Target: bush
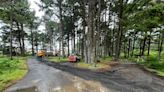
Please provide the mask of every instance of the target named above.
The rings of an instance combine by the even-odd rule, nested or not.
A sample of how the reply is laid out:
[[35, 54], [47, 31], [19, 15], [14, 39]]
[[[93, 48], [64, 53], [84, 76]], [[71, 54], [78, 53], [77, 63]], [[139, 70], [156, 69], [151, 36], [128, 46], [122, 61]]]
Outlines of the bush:
[[160, 70], [164, 71], [164, 63], [162, 62], [163, 63], [157, 62], [150, 62], [151, 63], [147, 64], [147, 67], [152, 69], [159, 70]]

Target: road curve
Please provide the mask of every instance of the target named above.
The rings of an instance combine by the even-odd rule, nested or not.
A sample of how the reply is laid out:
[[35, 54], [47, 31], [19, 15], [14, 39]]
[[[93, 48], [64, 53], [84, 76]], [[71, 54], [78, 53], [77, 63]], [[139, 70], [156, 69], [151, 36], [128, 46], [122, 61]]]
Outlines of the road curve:
[[115, 92], [115, 90], [109, 89], [105, 87], [99, 82], [88, 80], [83, 79], [68, 73], [64, 72], [60, 70], [49, 66], [36, 60], [37, 59], [29, 59], [28, 61], [29, 71], [27, 75], [21, 80], [19, 81], [14, 85], [5, 90], [5, 92]]
[[[141, 68], [136, 65], [130, 64], [122, 64], [114, 66], [111, 71], [102, 72], [98, 72], [85, 69], [81, 69], [73, 67], [71, 66], [73, 65], [63, 63], [59, 64], [59, 63], [46, 62], [44, 63], [50, 66], [61, 70], [73, 75], [77, 76], [86, 80], [99, 81], [103, 86], [108, 88], [108, 89], [112, 90], [111, 92], [164, 92], [164, 78], [160, 78], [146, 71], [145, 71]], [[99, 92], [101, 91], [96, 91]], [[111, 91], [107, 91], [109, 92]]]

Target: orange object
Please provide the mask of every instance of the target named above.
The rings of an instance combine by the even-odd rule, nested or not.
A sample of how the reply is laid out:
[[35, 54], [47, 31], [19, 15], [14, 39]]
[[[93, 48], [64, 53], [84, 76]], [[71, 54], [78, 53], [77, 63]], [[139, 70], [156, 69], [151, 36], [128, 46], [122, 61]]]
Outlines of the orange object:
[[41, 57], [39, 56], [45, 56], [45, 52], [44, 51], [39, 51], [37, 54], [37, 56]]

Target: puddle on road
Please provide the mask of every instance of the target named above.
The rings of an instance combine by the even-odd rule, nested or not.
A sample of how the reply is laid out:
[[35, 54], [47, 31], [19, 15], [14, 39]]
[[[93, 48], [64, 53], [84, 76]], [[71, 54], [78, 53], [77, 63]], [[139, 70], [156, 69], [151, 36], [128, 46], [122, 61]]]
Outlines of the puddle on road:
[[100, 84], [102, 83], [92, 81], [86, 80], [76, 77], [75, 78], [71, 80], [74, 82], [69, 85], [66, 85], [62, 87], [57, 87], [52, 89], [52, 92], [111, 92], [111, 91], [104, 87], [102, 87], [104, 86]]

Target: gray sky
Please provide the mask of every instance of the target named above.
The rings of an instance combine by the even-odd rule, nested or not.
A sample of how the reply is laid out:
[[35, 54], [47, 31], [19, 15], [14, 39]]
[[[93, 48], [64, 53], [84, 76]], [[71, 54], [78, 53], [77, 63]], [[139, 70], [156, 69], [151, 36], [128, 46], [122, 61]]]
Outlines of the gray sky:
[[[36, 16], [40, 18], [43, 18], [41, 17], [45, 14], [44, 13], [43, 11], [40, 11], [40, 7], [35, 3], [37, 3], [41, 4], [41, 1], [39, 0], [28, 0], [28, 1], [30, 5], [31, 10], [34, 10], [36, 12]], [[38, 29], [40, 30], [44, 30], [45, 28], [44, 24], [43, 26], [42, 24], [41, 27], [40, 25]]]
[[41, 4], [40, 0], [28, 0], [30, 4], [30, 7], [31, 9], [36, 11], [36, 16], [40, 18], [44, 15], [44, 12], [42, 11], [40, 11], [40, 9], [38, 5], [35, 3], [37, 3]]

